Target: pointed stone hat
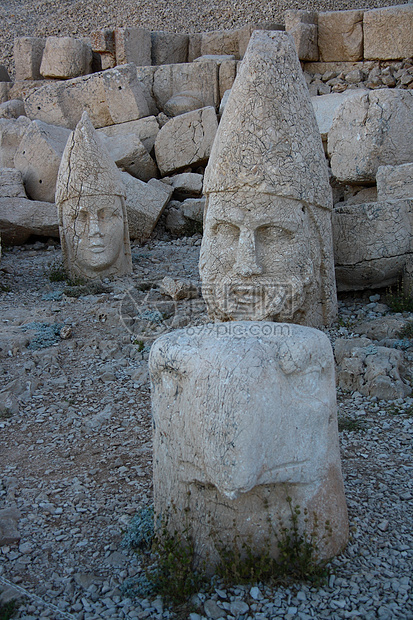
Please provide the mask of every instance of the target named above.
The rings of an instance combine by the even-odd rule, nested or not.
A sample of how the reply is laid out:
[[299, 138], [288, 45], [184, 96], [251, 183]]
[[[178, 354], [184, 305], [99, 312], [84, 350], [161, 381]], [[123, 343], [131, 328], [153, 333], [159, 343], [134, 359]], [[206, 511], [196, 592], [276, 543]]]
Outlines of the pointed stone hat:
[[234, 191], [245, 188], [302, 201], [307, 204], [332, 209], [332, 198], [324, 152], [308, 89], [303, 75], [292, 37], [287, 33], [280, 31], [255, 31], [252, 35], [222, 117], [205, 174], [204, 193]]
[[118, 168], [101, 141], [88, 116], [87, 112], [83, 112], [81, 119], [69, 137], [62, 158], [57, 179], [55, 201], [59, 204], [71, 198], [78, 198], [79, 196], [114, 195], [125, 197], [125, 191]]

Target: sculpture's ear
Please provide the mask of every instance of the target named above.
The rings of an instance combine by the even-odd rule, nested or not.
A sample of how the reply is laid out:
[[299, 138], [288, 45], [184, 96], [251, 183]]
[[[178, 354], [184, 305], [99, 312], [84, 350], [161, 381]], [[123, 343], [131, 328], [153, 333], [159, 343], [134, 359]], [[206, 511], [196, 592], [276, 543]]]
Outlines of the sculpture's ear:
[[177, 341], [176, 337], [172, 339], [168, 333], [155, 341], [151, 349], [149, 359], [149, 368], [152, 379], [155, 383], [161, 379], [164, 373], [168, 373], [169, 376], [174, 375], [178, 378], [182, 377], [187, 374], [189, 368], [193, 363], [196, 353], [194, 347], [190, 345], [188, 338], [182, 338]]

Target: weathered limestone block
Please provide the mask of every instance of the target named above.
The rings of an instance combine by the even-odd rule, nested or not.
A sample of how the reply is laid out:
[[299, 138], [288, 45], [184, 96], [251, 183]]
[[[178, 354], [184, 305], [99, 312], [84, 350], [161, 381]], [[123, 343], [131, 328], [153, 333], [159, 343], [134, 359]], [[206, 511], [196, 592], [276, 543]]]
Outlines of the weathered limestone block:
[[297, 53], [300, 60], [312, 61], [317, 61], [319, 57], [318, 46], [318, 16], [317, 12], [304, 10], [287, 10], [285, 13], [285, 30], [290, 33], [293, 37]]
[[203, 224], [203, 218], [205, 206], [205, 198], [188, 198], [183, 201], [181, 208], [183, 214], [187, 219]]
[[14, 85], [10, 82], [0, 82], [0, 103], [8, 102], [9, 98], [9, 94], [13, 86]]
[[204, 178], [204, 193], [207, 199], [200, 259], [200, 271], [205, 299], [210, 317], [216, 320], [236, 320], [240, 319], [288, 321], [317, 327], [334, 322], [336, 315], [336, 300], [331, 225], [332, 196], [323, 148], [308, 90], [291, 37], [288, 33], [280, 32], [255, 31], [240, 67], [220, 123]]
[[337, 383], [343, 390], [352, 391], [357, 391], [366, 396], [376, 397], [380, 399], [389, 399], [404, 398], [410, 394], [411, 390], [406, 379], [406, 370], [403, 353], [395, 349], [375, 345], [366, 338], [355, 338], [350, 340], [338, 339], [335, 344], [335, 355], [337, 363]]
[[33, 121], [28, 127], [20, 142], [14, 157], [14, 167], [21, 171], [27, 195], [30, 199], [48, 202], [54, 202], [57, 175], [62, 155], [71, 131], [65, 128], [47, 124], [40, 121]]
[[94, 52], [115, 54], [115, 44], [114, 29], [102, 29], [100, 30], [95, 30], [90, 33], [90, 37], [92, 49]]
[[231, 89], [233, 85], [237, 72], [238, 61], [232, 60], [226, 60], [221, 62], [219, 66], [219, 97], [221, 102], [226, 91]]
[[333, 226], [334, 252], [337, 287], [339, 291], [386, 287], [397, 282], [402, 274], [408, 256], [411, 251], [412, 235], [412, 200], [392, 201], [350, 205], [337, 203], [333, 212]]
[[99, 135], [103, 133], [107, 136], [110, 137], [133, 135], [137, 136], [144, 145], [149, 154], [154, 146], [156, 137], [159, 131], [159, 124], [154, 116], [151, 116], [136, 120], [105, 127], [98, 130]]
[[34, 80], [41, 79], [40, 68], [42, 60], [43, 52], [46, 42], [46, 38], [32, 37], [19, 37], [14, 40], [14, 49], [15, 77], [16, 81], [27, 80]]
[[355, 10], [349, 10], [345, 11], [320, 12], [318, 15], [318, 42], [320, 57], [321, 61], [355, 61], [362, 60], [363, 56], [363, 11]]
[[[315, 518], [323, 525], [329, 519], [333, 534], [323, 540], [321, 529], [316, 543], [320, 558], [328, 558], [339, 552], [347, 542], [348, 526], [339, 455], [333, 354], [327, 337], [317, 330], [295, 325], [249, 322], [244, 321], [191, 328], [162, 336], [152, 346], [149, 363], [151, 379], [154, 426], [154, 496], [156, 514], [165, 519], [167, 528], [193, 538], [197, 560], [206, 562], [206, 570], [212, 573], [218, 560], [219, 544], [244, 553], [242, 543], [249, 545], [255, 553], [268, 552], [275, 558], [279, 554], [277, 533], [282, 524], [290, 526], [287, 496], [291, 497], [292, 506], [300, 506], [299, 529], [311, 531]], [[309, 523], [305, 524], [303, 511], [308, 511]]]
[[0, 198], [9, 197], [27, 198], [23, 183], [23, 179], [22, 174], [20, 171], [13, 168], [0, 168]]
[[201, 40], [201, 56], [210, 55], [233, 55], [237, 59], [242, 58], [247, 48], [253, 27], [249, 25], [242, 28], [233, 30], [221, 30], [202, 33]]
[[305, 61], [317, 61], [319, 57], [318, 42], [318, 26], [315, 24], [302, 23], [288, 30], [289, 34], [293, 37], [297, 53], [300, 60]]
[[0, 104], [0, 118], [16, 119], [20, 116], [25, 115], [25, 110], [23, 101], [16, 99], [14, 99]]
[[151, 32], [143, 28], [115, 28], [115, 35], [116, 65], [129, 63], [133, 63], [138, 66], [151, 65]]
[[188, 52], [188, 56], [187, 61], [190, 63], [194, 61], [197, 58], [201, 56], [202, 33], [189, 33]]
[[56, 187], [56, 204], [58, 208], [59, 227], [64, 265], [67, 272], [73, 277], [79, 276], [88, 279], [93, 279], [115, 275], [123, 275], [131, 272], [132, 268], [127, 218], [125, 206], [125, 192], [120, 173], [90, 121], [85, 111], [75, 130], [70, 135], [62, 157]]
[[374, 340], [381, 341], [389, 339], [399, 339], [399, 333], [406, 324], [407, 320], [399, 316], [389, 316], [384, 316], [357, 324], [356, 326], [352, 327], [352, 332], [365, 336]]
[[203, 184], [203, 175], [196, 173], [183, 173], [172, 176], [169, 180], [173, 189], [174, 198], [178, 200], [183, 200], [189, 197], [196, 197], [201, 195]]
[[218, 66], [214, 61], [203, 61], [205, 62], [171, 65], [167, 65], [156, 68], [153, 77], [153, 95], [159, 110], [164, 111], [166, 105], [170, 99], [179, 95], [188, 96], [194, 98], [193, 109], [210, 106], [217, 108], [219, 103]]
[[354, 97], [358, 98], [363, 94], [368, 94], [370, 91], [359, 89], [348, 89], [342, 93], [332, 93], [324, 95], [311, 97], [311, 101], [313, 106], [321, 136], [323, 141], [327, 141], [329, 132], [331, 128], [335, 114], [342, 104], [348, 99]]
[[136, 73], [138, 81], [142, 89], [146, 99], [150, 115], [156, 116], [160, 113], [157, 105], [155, 99], [153, 91], [154, 77], [157, 67], [147, 66], [136, 67]]
[[45, 85], [25, 98], [25, 107], [27, 115], [31, 118], [73, 129], [79, 121], [83, 112], [87, 111], [92, 122], [95, 127], [102, 127], [138, 119], [148, 115], [148, 106], [142, 88], [138, 82], [136, 74], [136, 67], [132, 64], [62, 82], [52, 82]]
[[361, 93], [344, 102], [336, 113], [328, 137], [328, 151], [333, 174], [338, 180], [350, 183], [369, 182], [374, 183], [378, 167], [384, 165], [397, 165], [413, 161], [413, 92], [397, 89], [382, 89], [366, 93]]
[[378, 197], [378, 201], [405, 199], [409, 199], [413, 200], [413, 163], [408, 163], [397, 166], [379, 166], [376, 178]]
[[77, 39], [70, 37], [59, 37], [51, 36], [46, 38], [40, 69], [40, 74], [44, 77], [49, 78], [68, 79], [91, 73], [92, 57], [92, 50], [90, 45], [84, 39]]
[[43, 202], [31, 200], [23, 197], [0, 197], [0, 230], [2, 242], [8, 245], [21, 245], [32, 235], [36, 235], [48, 237], [59, 237], [59, 233], [57, 213], [55, 204], [50, 202]]
[[14, 168], [14, 156], [24, 134], [32, 122], [26, 117], [22, 116], [17, 119], [0, 119], [0, 167], [5, 168]]
[[188, 166], [197, 166], [206, 163], [210, 154], [212, 145], [218, 125], [216, 113], [214, 107], [207, 107], [183, 114], [172, 119], [162, 127], [157, 136], [155, 143], [155, 152], [157, 164], [162, 175], [177, 171]]
[[151, 55], [152, 65], [160, 65], [182, 63], [187, 63], [189, 35], [185, 34], [173, 33], [161, 31], [153, 31], [151, 34]]
[[110, 155], [118, 167], [118, 168], [143, 181], [147, 181], [151, 178], [158, 176], [158, 170], [154, 161], [141, 141], [136, 135], [130, 134], [119, 135], [112, 137], [108, 137], [102, 132], [100, 136]]
[[364, 36], [364, 59], [401, 59], [413, 56], [413, 6], [410, 4], [402, 4], [404, 5], [392, 6], [366, 11], [363, 18]]
[[145, 183], [124, 172], [121, 175], [125, 187], [126, 195], [126, 200], [125, 202], [128, 220], [129, 234], [131, 239], [135, 239], [142, 243], [148, 240], [172, 194], [172, 188], [169, 186], [159, 181], [155, 183]]

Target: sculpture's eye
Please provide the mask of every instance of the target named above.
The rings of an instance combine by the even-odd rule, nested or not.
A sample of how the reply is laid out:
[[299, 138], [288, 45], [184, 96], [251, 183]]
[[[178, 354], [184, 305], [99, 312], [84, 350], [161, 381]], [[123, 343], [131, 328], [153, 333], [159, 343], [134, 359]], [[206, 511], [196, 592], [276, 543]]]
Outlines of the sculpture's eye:
[[295, 373], [291, 375], [291, 379], [294, 391], [302, 397], [315, 394], [318, 389], [319, 389], [321, 372], [322, 369], [318, 366], [312, 366], [303, 371]]
[[88, 220], [89, 215], [87, 211], [82, 210], [77, 214], [77, 218], [76, 218], [80, 223], [85, 224]]
[[218, 222], [213, 226], [212, 231], [215, 235], [229, 242], [238, 240], [240, 232], [239, 228], [237, 226], [227, 222]]
[[256, 234], [257, 239], [262, 242], [266, 243], [275, 242], [273, 241], [282, 242], [290, 242], [293, 240], [294, 234], [293, 232], [280, 226], [272, 224], [261, 226], [257, 229]]
[[98, 218], [100, 222], [106, 222], [118, 217], [119, 215], [117, 211], [113, 209], [107, 207], [99, 209], [98, 214]]

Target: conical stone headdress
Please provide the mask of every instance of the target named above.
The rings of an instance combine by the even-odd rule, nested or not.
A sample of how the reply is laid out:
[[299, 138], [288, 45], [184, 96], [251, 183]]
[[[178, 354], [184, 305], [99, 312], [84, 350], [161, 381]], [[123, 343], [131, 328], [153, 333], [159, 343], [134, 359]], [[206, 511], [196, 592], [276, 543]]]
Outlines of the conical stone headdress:
[[255, 31], [252, 36], [224, 111], [214, 143], [204, 179], [204, 193], [234, 191], [243, 188], [251, 188], [257, 191], [287, 197], [328, 209], [332, 208], [331, 189], [329, 185], [327, 168], [320, 135], [308, 91], [291, 35], [280, 31]]
[[70, 135], [63, 154], [59, 170], [56, 188], [56, 204], [59, 204], [71, 198], [78, 198], [79, 196], [114, 195], [125, 197], [125, 191], [118, 168], [110, 156], [106, 148], [102, 143], [86, 112], [83, 112], [82, 116], [74, 131]]

